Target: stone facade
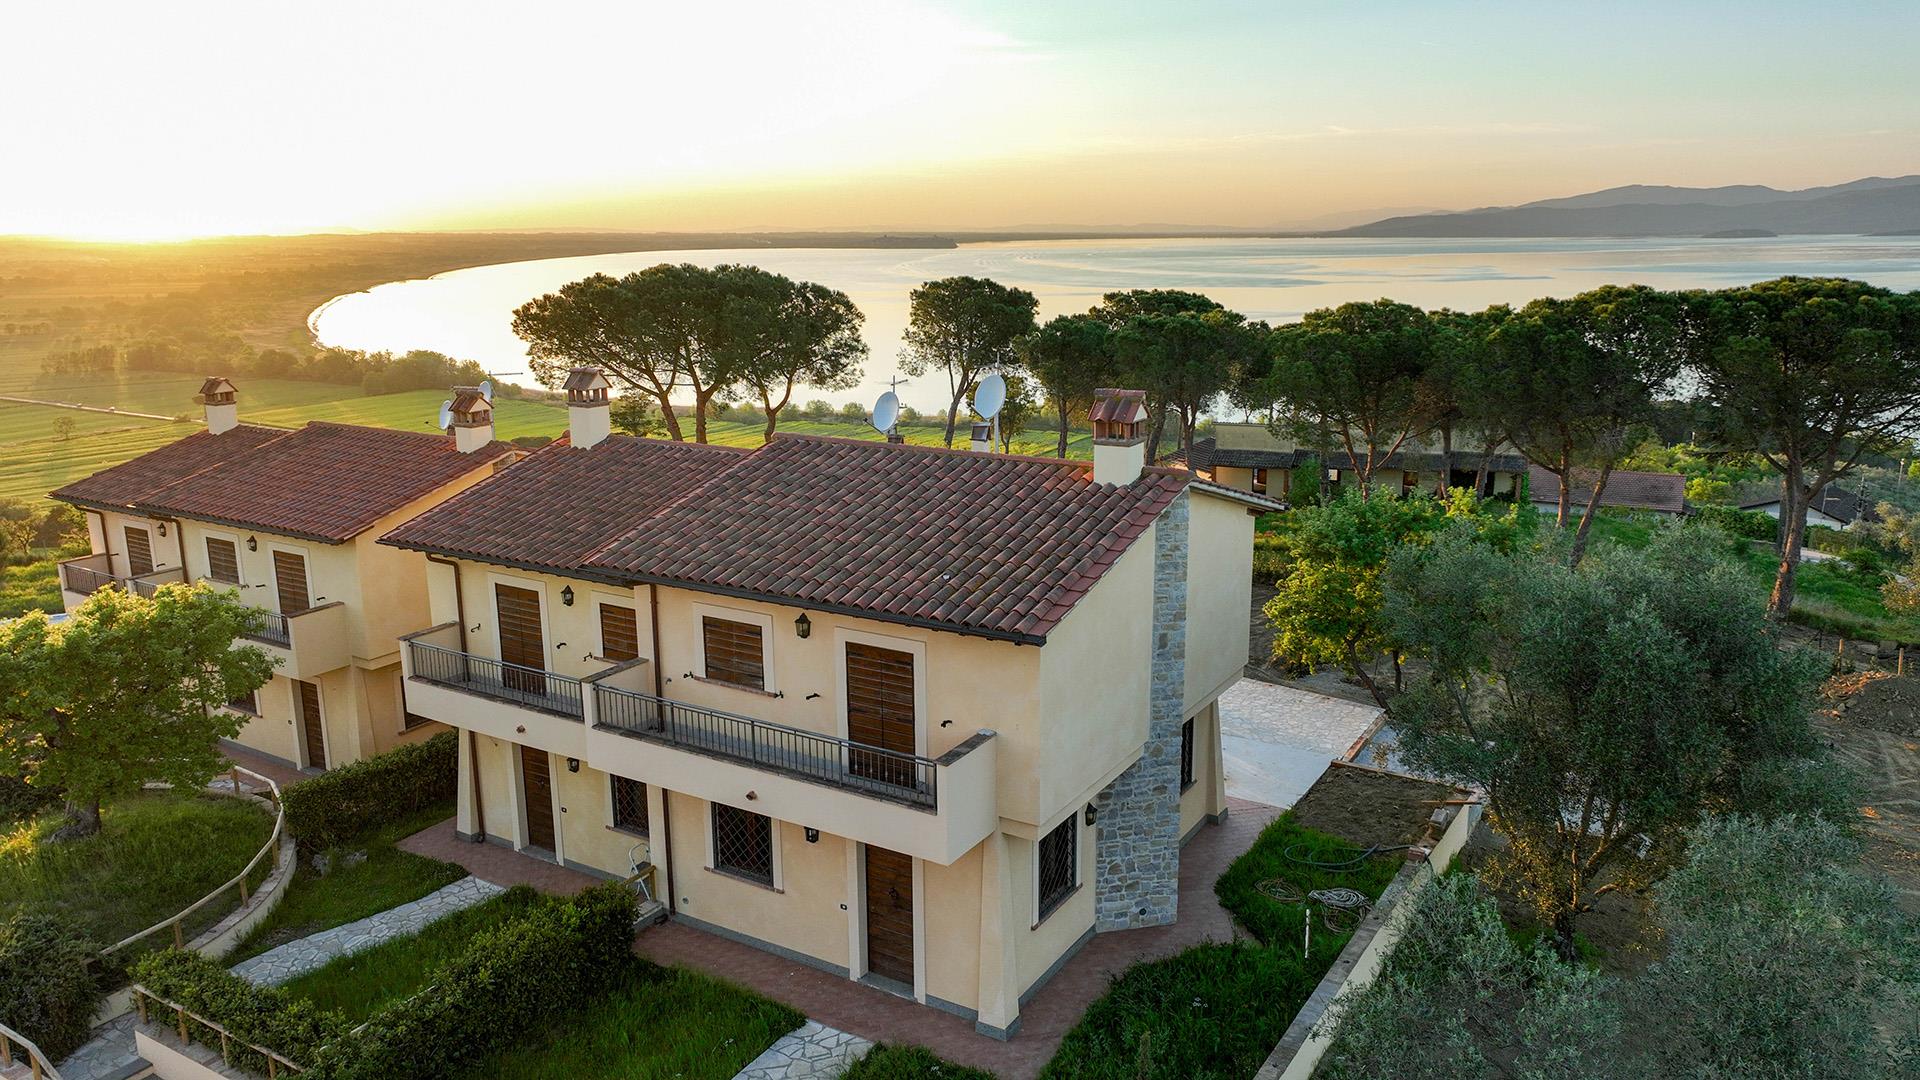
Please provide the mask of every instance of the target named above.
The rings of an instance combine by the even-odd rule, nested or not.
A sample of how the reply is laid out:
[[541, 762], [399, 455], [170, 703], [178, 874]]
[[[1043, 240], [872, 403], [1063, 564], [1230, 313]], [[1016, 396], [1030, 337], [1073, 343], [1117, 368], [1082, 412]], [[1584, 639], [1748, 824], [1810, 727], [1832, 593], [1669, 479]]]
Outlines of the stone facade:
[[1156, 522], [1149, 735], [1141, 758], [1095, 798], [1098, 812], [1095, 867], [1095, 930], [1104, 931], [1170, 924], [1177, 916], [1180, 833], [1180, 747], [1185, 708], [1189, 494], [1183, 491]]

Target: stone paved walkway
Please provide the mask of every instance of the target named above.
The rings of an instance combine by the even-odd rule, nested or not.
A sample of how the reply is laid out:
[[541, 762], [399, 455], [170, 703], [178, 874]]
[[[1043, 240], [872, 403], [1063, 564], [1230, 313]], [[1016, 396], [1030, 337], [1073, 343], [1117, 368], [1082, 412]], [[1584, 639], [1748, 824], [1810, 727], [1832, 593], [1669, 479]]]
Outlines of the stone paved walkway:
[[1244, 678], [1225, 691], [1219, 699], [1221, 739], [1228, 795], [1272, 806], [1290, 807], [1318, 778], [1330, 761], [1342, 757], [1371, 731], [1382, 713], [1378, 708], [1306, 690]]
[[94, 1037], [57, 1065], [63, 1080], [117, 1080], [134, 1075], [147, 1067], [147, 1063], [135, 1054], [133, 1031], [135, 1016], [130, 1012], [94, 1029]]
[[422, 898], [363, 919], [293, 941], [237, 964], [231, 970], [236, 974], [260, 985], [276, 985], [321, 967], [336, 958], [360, 952], [387, 941], [417, 933], [429, 923], [504, 892], [504, 887], [470, 876], [446, 886]]
[[810, 1020], [777, 1040], [770, 1047], [735, 1075], [736, 1080], [835, 1080], [873, 1047], [871, 1041]]

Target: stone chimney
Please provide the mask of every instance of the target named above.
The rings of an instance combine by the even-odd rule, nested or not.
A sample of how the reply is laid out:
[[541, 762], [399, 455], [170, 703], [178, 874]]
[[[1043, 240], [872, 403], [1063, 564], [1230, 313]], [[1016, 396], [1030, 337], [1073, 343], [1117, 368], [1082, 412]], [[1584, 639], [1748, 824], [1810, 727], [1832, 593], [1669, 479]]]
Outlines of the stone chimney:
[[994, 446], [993, 435], [993, 423], [989, 421], [982, 421], [971, 424], [971, 430], [970, 449], [975, 452], [991, 452]]
[[233, 429], [238, 425], [236, 400], [238, 392], [231, 382], [222, 377], [209, 377], [204, 380], [196, 399], [204, 408], [206, 426], [209, 432], [217, 435]]
[[575, 449], [589, 449], [605, 440], [610, 432], [610, 383], [599, 368], [577, 367], [570, 370], [564, 385], [568, 406], [570, 444]]
[[491, 402], [477, 387], [455, 387], [450, 407], [453, 432], [458, 450], [463, 453], [473, 452], [489, 445], [494, 439]]
[[1093, 429], [1094, 457], [1093, 481], [1100, 484], [1127, 485], [1140, 478], [1145, 467], [1146, 417], [1143, 390], [1102, 388], [1096, 390], [1094, 404], [1090, 412]]

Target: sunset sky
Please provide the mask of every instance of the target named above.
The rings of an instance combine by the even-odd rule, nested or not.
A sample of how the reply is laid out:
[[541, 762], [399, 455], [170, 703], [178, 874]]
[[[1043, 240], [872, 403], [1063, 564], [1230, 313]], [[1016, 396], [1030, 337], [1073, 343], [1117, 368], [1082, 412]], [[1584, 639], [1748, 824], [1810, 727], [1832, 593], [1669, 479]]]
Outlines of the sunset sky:
[[7, 119], [0, 182], [0, 233], [127, 238], [358, 228], [984, 228], [1043, 224], [1288, 226], [1343, 211], [1513, 203], [1626, 183], [1811, 185], [1920, 171], [1920, 80], [1910, 54], [1920, 35], [1920, 4], [1285, 2], [986, 0], [917, 3], [401, 2], [116, 2], [11, 6], [0, 78]]

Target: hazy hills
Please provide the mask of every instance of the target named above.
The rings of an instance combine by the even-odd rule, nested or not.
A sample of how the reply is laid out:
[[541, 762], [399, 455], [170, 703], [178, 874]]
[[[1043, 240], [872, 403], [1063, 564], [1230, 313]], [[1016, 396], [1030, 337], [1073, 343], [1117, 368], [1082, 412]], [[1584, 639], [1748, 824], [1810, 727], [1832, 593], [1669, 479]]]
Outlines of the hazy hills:
[[1920, 174], [1895, 178], [1867, 178], [1837, 185], [1788, 191], [1757, 185], [1698, 188], [1633, 185], [1508, 207], [1496, 207], [1457, 212], [1394, 216], [1341, 230], [1338, 235], [1385, 237], [1700, 236], [1717, 234], [1762, 235], [1767, 233], [1848, 234], [1920, 232]]

